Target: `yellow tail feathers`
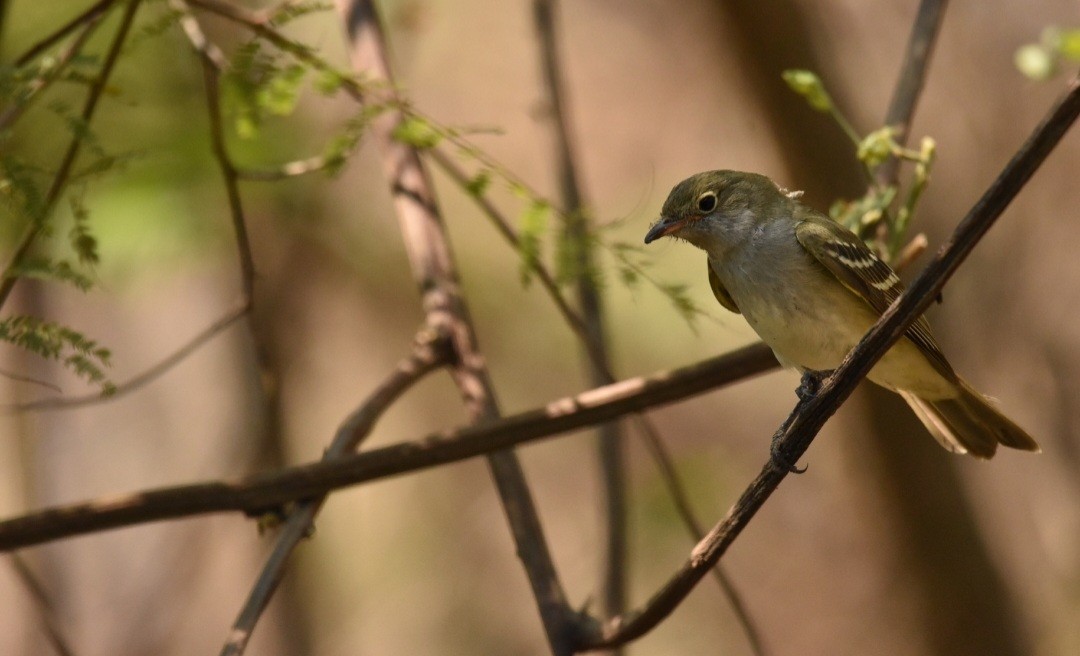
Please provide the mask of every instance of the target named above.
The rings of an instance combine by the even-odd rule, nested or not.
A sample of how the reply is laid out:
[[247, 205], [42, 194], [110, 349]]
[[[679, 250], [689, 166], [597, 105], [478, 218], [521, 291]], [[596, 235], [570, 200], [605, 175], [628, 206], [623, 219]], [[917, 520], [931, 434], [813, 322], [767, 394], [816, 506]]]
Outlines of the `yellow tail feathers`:
[[943, 447], [952, 452], [969, 454], [978, 458], [989, 459], [995, 454], [998, 444], [1016, 449], [1039, 452], [1040, 448], [1036, 441], [1025, 431], [998, 410], [983, 396], [961, 380], [958, 387], [960, 394], [957, 398], [929, 401], [904, 391], [899, 392], [929, 431]]

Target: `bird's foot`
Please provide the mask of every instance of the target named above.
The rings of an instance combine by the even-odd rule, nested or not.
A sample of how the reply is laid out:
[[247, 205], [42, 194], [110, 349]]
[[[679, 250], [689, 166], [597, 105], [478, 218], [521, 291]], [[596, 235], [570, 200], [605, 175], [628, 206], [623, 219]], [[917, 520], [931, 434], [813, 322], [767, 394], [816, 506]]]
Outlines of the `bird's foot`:
[[797, 459], [793, 459], [783, 448], [781, 437], [785, 431], [780, 431], [773, 436], [770, 448], [770, 463], [775, 470], [786, 473], [803, 474], [808, 468], [808, 464], [800, 468], [797, 464]]
[[799, 400], [805, 402], [817, 394], [820, 389], [822, 383], [827, 377], [831, 375], [832, 371], [805, 371], [802, 376], [799, 387], [795, 390]]

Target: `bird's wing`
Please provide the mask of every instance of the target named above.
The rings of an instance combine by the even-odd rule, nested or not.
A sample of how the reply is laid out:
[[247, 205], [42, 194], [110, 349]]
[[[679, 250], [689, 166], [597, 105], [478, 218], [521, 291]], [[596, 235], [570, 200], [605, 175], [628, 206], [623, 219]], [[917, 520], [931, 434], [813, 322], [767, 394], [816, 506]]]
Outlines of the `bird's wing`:
[[[801, 245], [848, 289], [867, 303], [880, 315], [885, 312], [892, 303], [904, 291], [904, 286], [894, 271], [871, 251], [860, 238], [836, 222], [820, 214], [808, 212], [796, 226], [796, 236]], [[906, 331], [905, 336], [918, 347], [932, 364], [948, 378], [954, 378], [955, 374], [932, 336], [928, 321], [921, 315]]]
[[708, 260], [707, 261], [708, 275], [710, 286], [716, 298], [723, 307], [736, 314], [742, 314], [734, 300], [730, 295], [719, 279]]

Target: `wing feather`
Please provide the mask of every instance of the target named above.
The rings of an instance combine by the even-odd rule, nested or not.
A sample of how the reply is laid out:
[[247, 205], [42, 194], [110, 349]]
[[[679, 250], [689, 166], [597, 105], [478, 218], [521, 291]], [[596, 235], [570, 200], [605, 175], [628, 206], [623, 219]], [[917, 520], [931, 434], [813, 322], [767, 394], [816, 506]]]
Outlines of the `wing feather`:
[[737, 314], [742, 314], [734, 300], [717, 276], [710, 263], [707, 260], [708, 275], [710, 286], [716, 298], [720, 304], [730, 311]]
[[[883, 314], [904, 289], [904, 285], [894, 271], [871, 251], [860, 238], [836, 222], [815, 212], [808, 212], [796, 226], [796, 236], [801, 245], [848, 289], [863, 300], [879, 314]], [[908, 329], [905, 334], [938, 370], [949, 378], [955, 378], [955, 374], [945, 358], [932, 335], [928, 321], [921, 316]]]

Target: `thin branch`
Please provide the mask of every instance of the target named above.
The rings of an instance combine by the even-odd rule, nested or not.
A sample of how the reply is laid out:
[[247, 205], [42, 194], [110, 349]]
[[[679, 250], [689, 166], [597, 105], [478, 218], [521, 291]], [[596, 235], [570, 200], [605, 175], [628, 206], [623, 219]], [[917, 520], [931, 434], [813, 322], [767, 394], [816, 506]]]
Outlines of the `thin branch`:
[[217, 481], [145, 490], [41, 510], [0, 522], [0, 551], [8, 551], [58, 539], [110, 529], [213, 512], [238, 511], [256, 515], [292, 501], [319, 496], [336, 489], [458, 461], [607, 421], [625, 414], [691, 397], [769, 371], [776, 366], [770, 350], [762, 344], [756, 344], [694, 364], [644, 377], [637, 377], [554, 401], [535, 409], [481, 424], [452, 429], [330, 461], [285, 468], [232, 481]]
[[24, 403], [5, 405], [0, 405], [0, 411], [20, 412], [25, 411], [40, 411], [70, 409], [112, 401], [144, 387], [169, 371], [213, 338], [224, 331], [250, 311], [250, 302], [245, 298], [226, 313], [173, 352], [155, 364], [128, 380], [115, 386], [114, 391], [107, 396], [97, 393], [74, 397], [46, 399]]
[[[671, 458], [654, 426], [644, 415], [639, 415], [638, 430], [642, 432], [643, 440], [657, 466], [675, 505], [676, 511], [695, 543], [700, 543], [706, 535], [705, 529], [695, 515], [687, 493]], [[714, 578], [722, 593], [727, 599], [754, 655], [759, 656], [766, 654], [760, 632], [739, 591], [718, 561], [712, 569]]]
[[14, 61], [16, 66], [22, 66], [28, 63], [76, 29], [85, 24], [95, 22], [100, 19], [118, 0], [100, 0], [36, 43]]
[[[564, 319], [583, 344], [589, 344], [584, 321], [576, 310], [572, 308], [562, 293], [554, 277], [541, 262], [535, 262], [532, 271], [553, 302]], [[521, 247], [520, 237], [504, 214], [498, 210], [486, 196], [479, 194], [468, 194], [485, 215], [489, 218], [501, 236], [518, 252]], [[451, 177], [460, 188], [466, 189], [470, 181], [469, 176], [444, 152], [438, 148], [432, 148], [428, 153], [432, 161]], [[597, 354], [591, 354], [595, 361], [602, 361]]]
[[290, 161], [270, 169], [237, 168], [236, 173], [239, 178], [245, 180], [271, 182], [316, 173], [327, 169], [331, 164], [331, 160], [323, 156], [314, 156], [308, 158]]
[[[449, 357], [448, 345], [443, 336], [421, 330], [413, 350], [342, 424], [330, 446], [323, 455], [323, 461], [329, 461], [356, 450], [385, 411], [406, 391], [428, 374], [446, 363]], [[221, 652], [223, 656], [243, 653], [256, 624], [282, 579], [289, 556], [302, 540], [310, 534], [314, 519], [326, 500], [326, 494], [315, 498], [301, 501], [289, 514], [278, 535], [277, 540], [230, 631], [228, 639]]]
[[[947, 281], [1034, 173], [1080, 114], [1080, 79], [1079, 75], [1071, 81], [1066, 92], [993, 183], [960, 223], [951, 238], [903, 295], [895, 301], [834, 372], [823, 381], [819, 390], [801, 400], [775, 437], [778, 451], [789, 462], [794, 462], [803, 455], [824, 423], [878, 360], [935, 299]], [[625, 643], [644, 634], [670, 614], [723, 554], [789, 472], [769, 460], [725, 517], [694, 550], [679, 571], [642, 607], [605, 623], [598, 633], [588, 636], [578, 649], [599, 649]]]
[[0, 131], [8, 129], [29, 108], [31, 99], [54, 82], [73, 59], [80, 54], [87, 41], [95, 32], [105, 15], [104, 10], [89, 15], [81, 32], [57, 56], [54, 63], [47, 71], [30, 82], [27, 86], [23, 96], [13, 103], [0, 114]]
[[[585, 323], [586, 367], [590, 384], [600, 385], [612, 382], [600, 296], [594, 280], [594, 258], [591, 247], [588, 221], [571, 142], [568, 111], [557, 42], [554, 0], [533, 0], [534, 25], [537, 30], [545, 93], [552, 117], [555, 146], [555, 166], [564, 213], [563, 238], [573, 251], [573, 267], [579, 308]], [[604, 543], [601, 594], [605, 616], [617, 615], [625, 610], [627, 571], [627, 528], [625, 450], [622, 428], [617, 421], [599, 426], [597, 448], [602, 484], [606, 538]]]
[[[14, 272], [27, 256], [34, 242], [44, 229], [46, 221], [64, 189], [74, 163], [81, 149], [84, 138], [80, 135], [74, 135], [63, 157], [45, 197], [41, 215], [33, 217], [3, 271], [3, 277], [0, 281], [0, 309], [6, 303], [18, 279]], [[81, 113], [81, 119], [84, 125], [89, 125], [93, 117], [99, 100], [128, 35], [141, 0], [129, 0], [128, 4], [98, 76], [91, 87]]]
[[75, 654], [61, 628], [53, 602], [38, 578], [19, 554], [12, 554], [9, 563], [17, 577], [27, 590], [32, 600], [47, 637], [55, 652], [61, 656], [71, 656]]
[[221, 109], [220, 86], [220, 74], [218, 62], [210, 53], [217, 51], [216, 47], [209, 47], [209, 42], [202, 40], [208, 45], [198, 50], [203, 71], [208, 113], [210, 118], [212, 151], [221, 171], [229, 206], [231, 222], [233, 226], [241, 272], [242, 294], [250, 302], [254, 299], [255, 267], [239, 188], [237, 171], [228, 155]]
[[[911, 120], [925, 81], [931, 55], [944, 18], [947, 0], [921, 0], [907, 46], [901, 73], [886, 115], [885, 124], [899, 129], [892, 137], [902, 147], [907, 141]], [[874, 173], [875, 182], [882, 186], [895, 184], [898, 175], [900, 160], [891, 155]]]

